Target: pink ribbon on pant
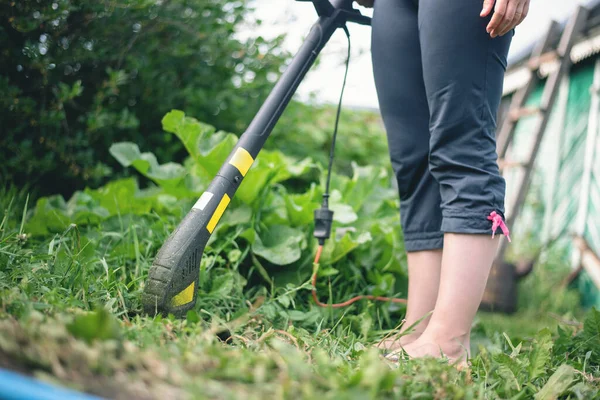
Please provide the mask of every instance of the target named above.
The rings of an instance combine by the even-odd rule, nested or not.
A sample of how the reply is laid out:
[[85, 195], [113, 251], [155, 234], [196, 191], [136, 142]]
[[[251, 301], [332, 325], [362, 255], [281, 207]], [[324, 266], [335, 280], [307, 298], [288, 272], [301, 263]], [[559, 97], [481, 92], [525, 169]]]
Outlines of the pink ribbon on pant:
[[506, 236], [509, 242], [511, 242], [509, 229], [508, 228], [505, 223], [503, 217], [495, 211], [494, 212], [493, 210], [487, 218], [488, 220], [492, 221], [492, 238], [496, 237], [495, 236], [495, 233], [498, 228], [500, 228], [505, 236]]

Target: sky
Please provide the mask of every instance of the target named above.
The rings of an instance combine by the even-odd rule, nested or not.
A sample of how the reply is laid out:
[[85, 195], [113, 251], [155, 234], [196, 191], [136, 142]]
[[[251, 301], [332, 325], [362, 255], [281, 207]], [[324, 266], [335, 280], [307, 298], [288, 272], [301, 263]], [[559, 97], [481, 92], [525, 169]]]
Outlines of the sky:
[[[304, 37], [318, 17], [310, 2], [299, 2], [292, 0], [255, 0], [256, 15], [263, 20], [263, 26], [257, 33], [267, 38], [286, 33], [286, 39], [284, 47], [293, 54], [300, 46]], [[347, 51], [347, 42], [343, 32], [338, 30], [323, 51], [320, 60], [320, 64], [312, 69], [300, 86], [297, 95], [302, 100], [313, 94], [318, 102], [336, 103], [338, 99], [343, 77], [345, 56]], [[349, 23], [352, 45], [352, 56], [344, 100], [344, 106], [377, 108], [378, 104], [373, 79], [370, 54], [370, 28]], [[529, 14], [525, 21], [518, 27], [511, 48], [511, 53], [515, 53], [522, 49], [543, 34], [552, 19], [563, 20], [571, 14], [578, 4], [585, 4], [589, 0], [531, 0]], [[371, 15], [373, 10], [361, 8], [364, 14]]]

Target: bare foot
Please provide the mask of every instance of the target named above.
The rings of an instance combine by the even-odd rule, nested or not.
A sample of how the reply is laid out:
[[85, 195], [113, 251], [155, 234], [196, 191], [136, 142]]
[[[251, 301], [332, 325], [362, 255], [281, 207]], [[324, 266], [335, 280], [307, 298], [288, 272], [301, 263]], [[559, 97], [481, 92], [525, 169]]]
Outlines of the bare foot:
[[411, 358], [431, 357], [438, 358], [446, 358], [453, 364], [463, 367], [467, 365], [467, 360], [470, 355], [470, 340], [468, 334], [461, 337], [440, 336], [431, 334], [426, 331], [418, 339], [403, 347], [404, 352]]

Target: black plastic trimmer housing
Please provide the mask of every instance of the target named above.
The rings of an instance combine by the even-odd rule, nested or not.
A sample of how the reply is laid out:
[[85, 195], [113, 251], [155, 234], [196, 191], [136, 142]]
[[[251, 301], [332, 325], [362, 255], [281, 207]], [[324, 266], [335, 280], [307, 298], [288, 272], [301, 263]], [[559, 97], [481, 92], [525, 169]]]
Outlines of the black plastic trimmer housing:
[[298, 52], [271, 92], [257, 114], [241, 137], [217, 175], [190, 211], [160, 249], [149, 272], [142, 299], [145, 312], [152, 315], [159, 314], [171, 314], [181, 316], [194, 307], [196, 301], [200, 262], [207, 242], [235, 193], [286, 107], [318, 55], [336, 30], [345, 26], [347, 21], [370, 26], [370, 18], [363, 15], [352, 6], [354, 0], [311, 0], [319, 16]]

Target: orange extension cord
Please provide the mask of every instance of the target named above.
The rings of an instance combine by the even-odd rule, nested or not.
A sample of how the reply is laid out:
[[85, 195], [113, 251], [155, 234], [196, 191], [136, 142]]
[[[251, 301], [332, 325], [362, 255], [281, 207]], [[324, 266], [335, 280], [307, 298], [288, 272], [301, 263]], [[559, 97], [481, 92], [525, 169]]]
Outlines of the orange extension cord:
[[[348, 306], [360, 300], [365, 299], [376, 301], [380, 301], [398, 303], [406, 304], [408, 300], [404, 299], [384, 297], [380, 296], [368, 295], [360, 295], [352, 298], [344, 302], [340, 303], [329, 304], [323, 303], [318, 300], [316, 289], [316, 285], [318, 268], [315, 268], [313, 273], [312, 280], [312, 296], [316, 304], [321, 307], [325, 307], [340, 308]], [[318, 248], [315, 258], [314, 264], [318, 264], [323, 248], [322, 244]]]

